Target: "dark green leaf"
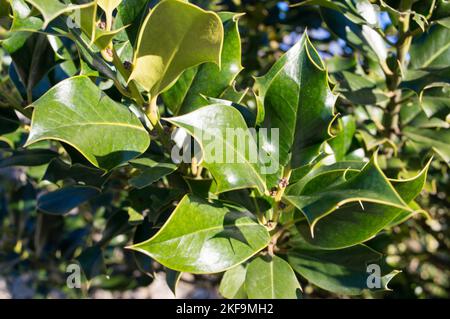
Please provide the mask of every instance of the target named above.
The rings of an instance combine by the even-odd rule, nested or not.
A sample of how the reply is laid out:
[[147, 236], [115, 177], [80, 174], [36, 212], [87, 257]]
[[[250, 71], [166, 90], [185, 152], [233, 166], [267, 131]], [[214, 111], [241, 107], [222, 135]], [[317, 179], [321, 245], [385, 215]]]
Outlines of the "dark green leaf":
[[58, 158], [51, 160], [44, 175], [43, 179], [55, 183], [62, 180], [71, 179], [78, 183], [83, 184], [99, 187], [105, 182], [108, 176], [104, 171], [93, 167], [90, 167], [79, 164], [70, 165]]
[[0, 159], [0, 167], [17, 166], [38, 166], [46, 164], [54, 158], [58, 156], [58, 153], [47, 149], [36, 148], [36, 149], [15, 150], [11, 152], [10, 156]]
[[38, 210], [48, 214], [63, 215], [67, 213], [78, 206], [91, 199], [99, 194], [99, 190], [96, 188], [84, 186], [69, 186], [43, 195], [38, 198], [37, 206]]
[[304, 150], [322, 143], [329, 138], [328, 129], [329, 124], [333, 117], [333, 110], [335, 99], [328, 86], [326, 69], [318, 54], [305, 33], [300, 41], [278, 60], [265, 76], [256, 79], [256, 86], [258, 90], [258, 101], [264, 105], [265, 111], [265, 119], [262, 127], [279, 129], [279, 165], [284, 166], [291, 162], [291, 167], [295, 168], [304, 164], [306, 160]]
[[90, 280], [95, 277], [99, 275], [104, 274], [106, 269], [105, 267], [102, 249], [98, 246], [93, 246], [85, 249], [76, 259], [80, 265], [87, 279]]

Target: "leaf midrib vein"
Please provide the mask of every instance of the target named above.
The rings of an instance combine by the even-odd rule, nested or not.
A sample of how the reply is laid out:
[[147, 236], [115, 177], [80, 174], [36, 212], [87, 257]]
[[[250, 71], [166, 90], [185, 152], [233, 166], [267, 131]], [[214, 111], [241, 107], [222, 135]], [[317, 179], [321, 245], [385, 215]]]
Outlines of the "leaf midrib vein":
[[182, 234], [178, 236], [170, 238], [170, 239], [162, 241], [156, 242], [156, 244], [159, 244], [172, 241], [186, 236], [192, 236], [201, 233], [210, 231], [223, 229], [238, 228], [241, 226], [245, 226], [254, 227], [258, 226], [259, 227], [260, 225], [256, 223], [245, 223], [247, 224], [232, 225], [228, 225], [222, 226], [224, 225], [215, 226], [199, 230], [189, 233]]

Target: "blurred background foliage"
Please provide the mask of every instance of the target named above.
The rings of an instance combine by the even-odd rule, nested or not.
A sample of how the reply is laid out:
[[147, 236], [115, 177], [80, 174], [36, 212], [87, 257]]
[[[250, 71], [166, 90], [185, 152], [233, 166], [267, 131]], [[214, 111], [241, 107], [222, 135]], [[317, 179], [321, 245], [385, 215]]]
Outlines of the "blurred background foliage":
[[[143, 223], [135, 233], [123, 226], [129, 215], [122, 209], [126, 192], [120, 170], [114, 172], [115, 176], [107, 181], [106, 191], [87, 204], [83, 204], [67, 217], [36, 213], [37, 198], [42, 189], [54, 187], [49, 181], [69, 184], [74, 182], [64, 178], [64, 164], [56, 159], [44, 165], [55, 154], [38, 152], [50, 143], [33, 146], [37, 151], [33, 167], [10, 166], [1, 158], [7, 158], [11, 144], [20, 146], [24, 144], [26, 127], [19, 128], [19, 120], [0, 127], [0, 297], [36, 298], [108, 297], [140, 297], [159, 296], [138, 293], [140, 287], [148, 287], [155, 280], [147, 274], [157, 270], [148, 258], [123, 249], [131, 237], [148, 238], [151, 234]], [[354, 114], [358, 128], [369, 132], [377, 115], [361, 108], [367, 104], [376, 104], [379, 97], [361, 90], [358, 96], [345, 95], [345, 87], [352, 84], [352, 76], [363, 76], [378, 72], [379, 66], [376, 60], [344, 36], [338, 15], [332, 17], [330, 11], [313, 6], [289, 7], [300, 1], [242, 0], [210, 1], [192, 1], [206, 9], [246, 13], [238, 20], [242, 43], [242, 63], [245, 68], [238, 76], [236, 87], [242, 89], [253, 86], [253, 77], [265, 74], [272, 64], [297, 41], [305, 30], [327, 64], [331, 79], [343, 92], [336, 105], [337, 111], [343, 115]], [[406, 298], [450, 298], [449, 176], [448, 165], [438, 159], [432, 163], [427, 184], [418, 201], [429, 212], [430, 218], [418, 215], [373, 239], [369, 244], [386, 255], [386, 264], [403, 271], [389, 283], [393, 291], [380, 295], [368, 294], [363, 297]], [[80, 66], [51, 59], [38, 61], [43, 65], [42, 77], [38, 77], [31, 93], [19, 81], [20, 73], [19, 62], [0, 48], [0, 103], [16, 104], [18, 109], [27, 104], [27, 92], [35, 100], [56, 83], [69, 76]], [[370, 143], [382, 148], [381, 164], [389, 177], [407, 177], [410, 171], [421, 168], [428, 152], [412, 147], [397, 148], [361, 132], [353, 143], [364, 146], [367, 153], [374, 150]], [[217, 276], [195, 276], [196, 287], [183, 296], [188, 297], [218, 297], [216, 291], [219, 280]], [[83, 290], [66, 288], [66, 266], [74, 260], [80, 263], [90, 283], [83, 282]], [[127, 195], [133, 200], [148, 207], [165, 207], [161, 203], [179, 198], [180, 194], [166, 191], [144, 200], [137, 191]], [[339, 297], [305, 283], [304, 288], [307, 296], [323, 298]], [[0, 39], [5, 37], [11, 22], [2, 6], [0, 17]], [[380, 27], [389, 39], [392, 27], [389, 15], [383, 13], [379, 15]], [[64, 54], [75, 55], [74, 48], [68, 39]], [[41, 35], [35, 34], [28, 40], [30, 46], [35, 45]], [[191, 277], [182, 277], [182, 284], [189, 286], [195, 280]], [[62, 53], [50, 46], [40, 48], [57, 55]], [[337, 23], [331, 30], [325, 22], [324, 16]], [[169, 210], [159, 209], [157, 213], [163, 219]], [[391, 159], [393, 152], [398, 152], [397, 160]], [[371, 103], [365, 103], [367, 98], [376, 99]], [[80, 166], [86, 163], [79, 157]], [[394, 6], [396, 1], [385, 1]], [[57, 171], [48, 166], [58, 167]]]

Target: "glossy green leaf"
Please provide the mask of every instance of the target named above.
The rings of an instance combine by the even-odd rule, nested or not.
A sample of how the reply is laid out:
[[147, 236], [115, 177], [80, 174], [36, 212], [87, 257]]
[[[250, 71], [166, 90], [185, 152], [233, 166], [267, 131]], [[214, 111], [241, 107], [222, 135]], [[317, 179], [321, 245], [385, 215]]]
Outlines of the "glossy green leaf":
[[339, 72], [355, 68], [357, 64], [357, 61], [356, 56], [346, 57], [337, 56], [333, 56], [325, 61], [327, 66], [328, 72], [330, 73]]
[[301, 287], [291, 267], [286, 261], [279, 257], [275, 256], [260, 256], [251, 261], [247, 267], [247, 271], [245, 281], [245, 286], [249, 299], [300, 299], [302, 295], [301, 292]]
[[349, 43], [352, 46], [356, 47], [372, 59], [377, 60], [379, 64], [384, 64], [387, 56], [387, 49], [383, 38], [379, 35], [375, 29], [379, 29], [379, 9], [368, 0], [352, 1], [333, 1], [314, 0], [303, 3], [307, 5], [318, 4], [321, 16], [330, 32]]
[[[343, 161], [328, 165], [321, 165], [320, 163], [315, 166], [313, 165], [305, 167], [307, 171], [301, 178], [297, 178], [296, 182], [289, 185], [286, 191], [286, 195], [298, 195], [317, 192], [317, 186], [313, 186], [321, 183], [326, 180], [333, 180], [341, 177], [346, 173], [352, 173], [359, 172], [364, 167], [365, 163], [356, 161]], [[330, 186], [329, 184], [323, 183], [322, 185]], [[309, 189], [309, 192], [304, 189]], [[290, 179], [292, 181], [292, 174]], [[294, 175], [297, 172], [293, 172]]]
[[[382, 255], [366, 246], [362, 245], [359, 245], [349, 248], [331, 251], [302, 249], [297, 248], [289, 252], [288, 256], [288, 260], [293, 269], [313, 284], [321, 288], [338, 294], [353, 295], [359, 295], [365, 290], [369, 290], [368, 283], [370, 273], [367, 266], [371, 264], [380, 265], [381, 261]], [[387, 286], [389, 281], [398, 271], [387, 275], [385, 271], [383, 276], [380, 280], [380, 287], [374, 290], [389, 290]]]
[[[410, 214], [416, 209], [410, 205], [411, 209], [402, 209], [395, 207], [384, 206], [374, 203], [355, 203], [348, 205], [336, 210], [331, 214], [324, 218], [318, 221], [314, 228], [314, 237], [311, 236], [310, 227], [304, 222], [298, 223], [297, 227], [302, 237], [308, 244], [325, 249], [339, 249], [351, 246], [367, 241], [386, 227], [399, 216], [405, 214]], [[425, 184], [428, 170], [431, 161], [429, 161], [425, 168], [414, 177], [409, 179], [401, 180], [391, 180], [389, 181], [405, 203], [411, 204], [415, 198], [419, 195]]]
[[339, 91], [343, 96], [346, 99], [355, 104], [360, 104], [364, 105], [371, 104], [377, 104], [382, 103], [388, 101], [388, 96], [381, 90], [377, 88], [377, 84], [373, 81], [369, 79], [365, 76], [348, 71], [344, 71], [340, 73], [335, 75], [335, 77], [340, 84]]
[[91, 163], [100, 168], [111, 169], [137, 156], [146, 150], [150, 141], [149, 136], [137, 117], [123, 105], [118, 104], [105, 95], [89, 78], [82, 76], [66, 79], [54, 87], [37, 101], [33, 103], [34, 109], [30, 133], [27, 143], [29, 145], [41, 140], [52, 139], [64, 142], [75, 148], [87, 158]]
[[139, 158], [131, 161], [130, 162], [133, 166], [141, 171], [141, 173], [130, 180], [130, 184], [135, 187], [139, 188], [143, 188], [148, 186], [152, 184], [162, 178], [174, 172], [178, 167], [174, 164], [166, 162], [157, 162], [152, 160], [148, 158]]
[[20, 49], [14, 52], [11, 56], [14, 62], [15, 67], [22, 83], [24, 84], [28, 95], [32, 95], [32, 90], [49, 71], [57, 65], [57, 64], [53, 50], [47, 38], [44, 34], [38, 34], [36, 33], [31, 35]]
[[199, 273], [210, 273], [221, 272], [245, 261], [262, 249], [268, 244], [270, 237], [264, 226], [260, 225], [252, 214], [240, 208], [223, 204], [216, 202], [212, 203], [191, 195], [183, 198], [165, 224], [156, 235], [144, 242], [136, 244], [128, 248], [145, 253], [170, 269], [184, 272]]
[[[142, 189], [134, 189], [129, 192], [128, 197], [130, 201], [130, 206], [139, 213], [142, 213], [147, 210], [151, 212], [156, 214], [162, 211], [171, 207], [174, 201], [179, 201], [185, 193], [182, 190], [173, 188], [161, 188], [154, 186], [150, 186]], [[148, 238], [141, 238], [141, 241]]]
[[151, 96], [156, 96], [170, 86], [180, 75], [186, 69], [205, 62], [213, 62], [219, 65], [223, 39], [223, 27], [219, 17], [215, 13], [206, 11], [186, 2], [175, 0], [165, 0], [154, 7], [143, 23], [137, 42], [137, 47], [133, 62], [134, 67], [129, 80], [136, 80], [146, 91], [150, 92]]
[[439, 68], [447, 68], [450, 63], [450, 29], [437, 25], [432, 27], [429, 31], [425, 33], [420, 37], [414, 40], [411, 46], [410, 52], [411, 58], [411, 67], [415, 69], [432, 68], [434, 69]]
[[429, 119], [434, 116], [439, 117], [445, 120], [447, 116], [450, 112], [450, 84], [446, 83], [436, 83], [438, 84], [429, 85], [421, 92], [419, 101], [422, 108]]
[[224, 297], [230, 299], [243, 299], [247, 298], [245, 287], [246, 269], [246, 265], [240, 264], [235, 267], [230, 269], [225, 272], [220, 283], [219, 289], [219, 293]]
[[406, 210], [411, 210], [394, 188], [380, 169], [377, 163], [376, 153], [367, 165], [363, 168], [361, 172], [345, 181], [345, 175], [342, 176], [343, 183], [323, 190], [323, 186], [313, 193], [309, 195], [293, 196], [286, 196], [286, 199], [301, 211], [307, 219], [310, 225], [312, 234], [317, 222], [321, 219], [334, 212], [344, 205], [352, 202], [361, 203], [368, 202], [380, 205], [380, 208], [387, 207], [394, 207]]
[[318, 54], [305, 33], [301, 40], [276, 62], [265, 76], [256, 79], [256, 85], [258, 92], [258, 99], [265, 107], [265, 119], [262, 127], [279, 129], [279, 157], [280, 165], [284, 166], [291, 162], [291, 167], [296, 168], [305, 162], [304, 149], [320, 144], [329, 138], [328, 127], [333, 117], [333, 110], [335, 98], [328, 85], [327, 74], [325, 67]]
[[206, 63], [192, 69], [185, 71], [178, 80], [168, 91], [163, 94], [163, 98], [165, 103], [174, 114], [185, 114], [195, 110], [202, 106], [209, 105], [208, 101], [203, 96], [218, 98], [232, 83], [238, 74], [242, 69], [241, 62], [241, 41], [238, 29], [238, 24], [239, 14], [230, 15], [225, 13], [218, 13], [222, 20], [224, 31], [224, 38], [223, 47], [221, 55], [221, 65], [220, 67], [214, 63]]
[[65, 187], [52, 192], [50, 192], [39, 197], [37, 203], [37, 208], [41, 211], [50, 214], [59, 215], [63, 215], [67, 213], [71, 210], [85, 202], [91, 199], [99, 194], [99, 190], [97, 188], [84, 186], [68, 186], [70, 187]]
[[[193, 112], [182, 116], [164, 119], [184, 129], [196, 139], [202, 147], [203, 153], [202, 165], [210, 171], [216, 181], [218, 193], [235, 189], [257, 187], [261, 192], [265, 192], [265, 180], [262, 174], [263, 170], [259, 162], [259, 156], [255, 154], [256, 146], [256, 142], [247, 127], [244, 120], [239, 112], [235, 108], [225, 105], [216, 104], [203, 107]], [[238, 138], [230, 138], [230, 133], [239, 134]], [[244, 148], [242, 146], [244, 139], [247, 144]], [[229, 162], [227, 159], [233, 159]]]

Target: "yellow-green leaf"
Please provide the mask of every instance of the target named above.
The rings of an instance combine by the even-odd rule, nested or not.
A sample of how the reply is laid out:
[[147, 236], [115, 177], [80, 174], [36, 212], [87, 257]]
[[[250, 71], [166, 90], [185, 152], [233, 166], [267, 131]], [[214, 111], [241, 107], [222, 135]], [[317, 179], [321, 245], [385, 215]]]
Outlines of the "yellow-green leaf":
[[169, 87], [180, 75], [186, 69], [205, 62], [213, 62], [219, 65], [223, 40], [223, 27], [220, 19], [216, 13], [207, 11], [186, 2], [175, 0], [165, 0], [157, 5], [149, 14], [144, 21], [140, 31], [133, 63], [134, 67], [129, 80], [135, 80], [148, 92], [153, 96], [157, 95]]

